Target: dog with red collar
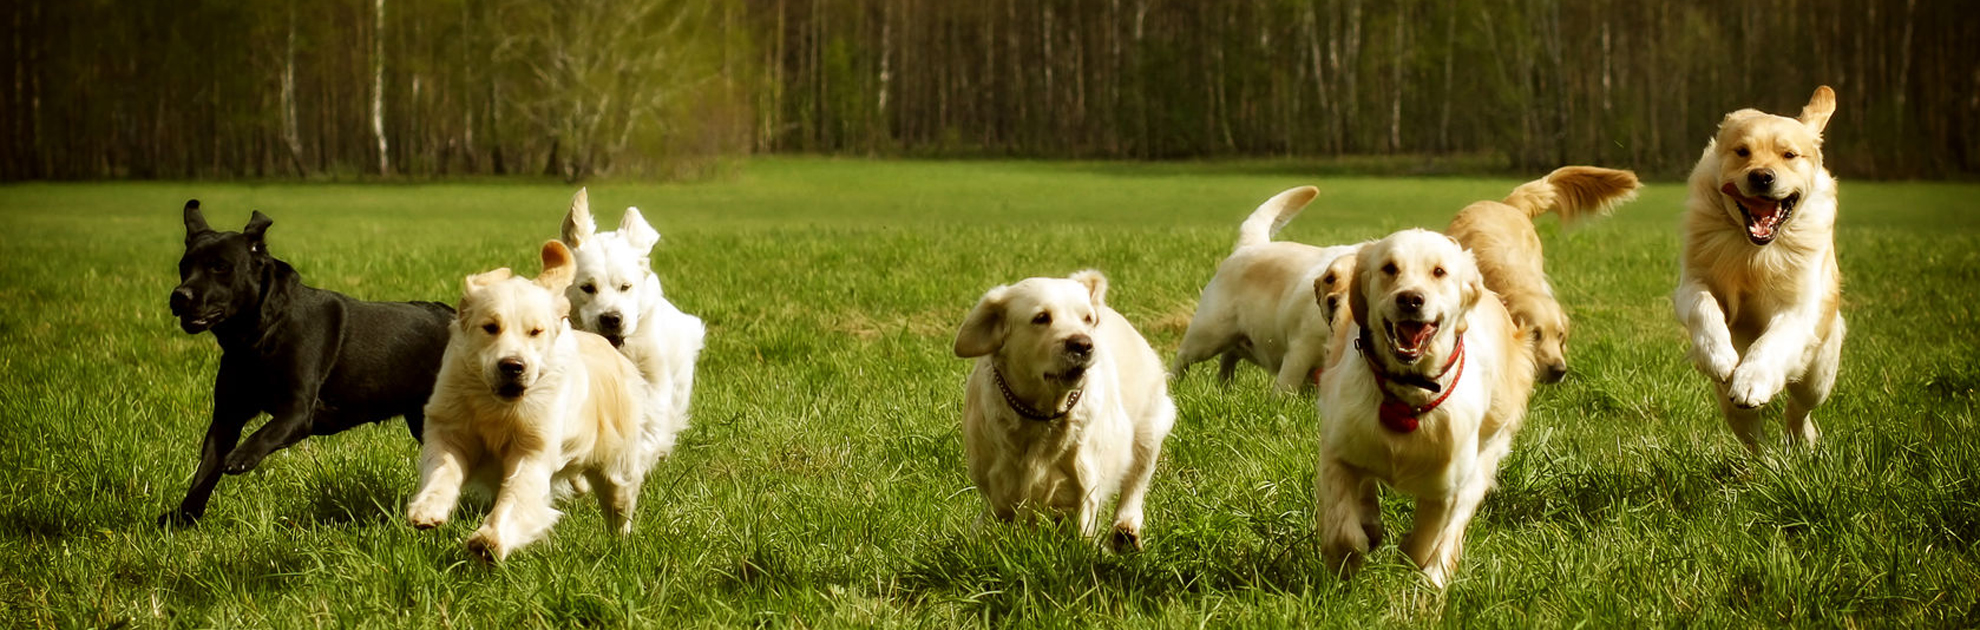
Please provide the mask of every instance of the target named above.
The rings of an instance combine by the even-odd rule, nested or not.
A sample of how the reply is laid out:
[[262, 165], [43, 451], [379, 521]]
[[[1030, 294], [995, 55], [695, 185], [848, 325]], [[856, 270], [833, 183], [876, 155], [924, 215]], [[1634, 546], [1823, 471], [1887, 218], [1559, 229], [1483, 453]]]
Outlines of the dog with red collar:
[[1484, 285], [1473, 256], [1447, 235], [1408, 229], [1362, 247], [1348, 291], [1352, 323], [1336, 328], [1335, 352], [1319, 379], [1320, 450], [1316, 480], [1316, 519], [1323, 550], [1331, 567], [1352, 570], [1382, 538], [1377, 481], [1416, 497], [1415, 524], [1400, 546], [1438, 588], [1447, 584], [1462, 552], [1465, 529], [1486, 493], [1493, 487], [1497, 469], [1523, 420], [1535, 377], [1533, 347], [1521, 339], [1507, 309]]

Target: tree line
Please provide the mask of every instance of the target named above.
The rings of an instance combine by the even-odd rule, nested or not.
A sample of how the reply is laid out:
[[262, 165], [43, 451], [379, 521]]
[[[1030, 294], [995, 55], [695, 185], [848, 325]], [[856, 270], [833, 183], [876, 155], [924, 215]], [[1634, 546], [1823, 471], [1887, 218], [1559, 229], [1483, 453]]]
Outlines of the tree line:
[[8, 5], [9, 94], [0, 105], [7, 145], [0, 178], [522, 174], [694, 177], [740, 154], [794, 152], [880, 156], [1165, 159], [1265, 156], [1298, 158], [1372, 154], [1490, 156], [1512, 170], [1535, 171], [1566, 163], [1606, 164], [1681, 175], [1724, 112], [1746, 106], [1793, 114], [1818, 83], [1835, 86], [1841, 102], [1827, 139], [1832, 167], [1845, 176], [1934, 177], [1973, 173], [1980, 164], [1980, 58], [1967, 38], [1980, 30], [1980, 13], [1959, 0], [1217, 0], [325, 0], [303, 3], [215, 0], [174, 3], [31, 0]]

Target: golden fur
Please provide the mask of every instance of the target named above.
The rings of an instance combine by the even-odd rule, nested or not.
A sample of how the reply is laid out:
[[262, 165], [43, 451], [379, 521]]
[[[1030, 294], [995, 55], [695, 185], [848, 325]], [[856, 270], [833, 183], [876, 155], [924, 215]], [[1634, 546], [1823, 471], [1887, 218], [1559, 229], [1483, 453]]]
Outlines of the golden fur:
[[[1508, 311], [1486, 286], [1470, 254], [1446, 236], [1422, 230], [1405, 230], [1361, 248], [1349, 291], [1351, 322], [1336, 328], [1333, 358], [1320, 380], [1321, 439], [1316, 481], [1316, 519], [1323, 552], [1332, 566], [1352, 569], [1382, 538], [1377, 481], [1416, 497], [1414, 525], [1401, 547], [1435, 586], [1445, 586], [1461, 555], [1465, 528], [1492, 485], [1498, 468], [1524, 418], [1534, 379], [1532, 348], [1520, 337]], [[1443, 395], [1396, 378], [1428, 379], [1449, 395], [1437, 408], [1419, 415], [1415, 431], [1395, 432], [1378, 421], [1378, 409], [1386, 397], [1419, 407]], [[1462, 366], [1444, 371], [1463, 337]], [[1385, 385], [1376, 380], [1371, 363], [1391, 378]]]
[[1220, 380], [1229, 381], [1239, 361], [1248, 361], [1274, 373], [1276, 386], [1285, 391], [1299, 390], [1311, 385], [1314, 371], [1323, 366], [1345, 283], [1340, 281], [1352, 267], [1352, 254], [1359, 245], [1325, 247], [1270, 239], [1318, 194], [1314, 186], [1287, 189], [1263, 203], [1241, 224], [1234, 252], [1220, 264], [1215, 275], [1204, 288], [1196, 311], [1169, 370], [1180, 379], [1193, 364], [1215, 357], [1220, 358]]
[[544, 273], [532, 282], [504, 268], [469, 277], [433, 395], [427, 405], [418, 490], [408, 504], [408, 520], [421, 530], [445, 524], [465, 485], [494, 491], [495, 502], [482, 525], [466, 543], [481, 558], [497, 560], [543, 536], [561, 514], [552, 507], [552, 487], [571, 487], [580, 474], [596, 492], [608, 527], [621, 534], [629, 533], [638, 491], [651, 460], [642, 441], [647, 423], [665, 422], [661, 410], [650, 408], [645, 384], [636, 367], [601, 337], [569, 328], [569, 302], [560, 294], [572, 279], [571, 254], [560, 242], [550, 241], [543, 248]]
[[1789, 395], [1785, 421], [1789, 442], [1812, 445], [1820, 434], [1809, 414], [1828, 398], [1835, 381], [1845, 329], [1839, 310], [1841, 279], [1832, 235], [1837, 212], [1836, 183], [1823, 166], [1821, 135], [1836, 106], [1833, 90], [1820, 86], [1796, 119], [1745, 109], [1727, 114], [1689, 179], [1689, 198], [1683, 218], [1684, 246], [1679, 284], [1674, 297], [1675, 314], [1689, 335], [1691, 360], [1715, 385], [1721, 409], [1738, 438], [1751, 449], [1758, 449], [1763, 424], [1758, 411], [1784, 389]]
[[[1130, 323], [1105, 303], [1107, 280], [1098, 271], [1086, 270], [1065, 278], [1033, 278], [989, 290], [966, 317], [954, 343], [956, 356], [976, 359], [966, 386], [963, 438], [970, 476], [987, 502], [985, 517], [1007, 522], [1042, 512], [1058, 517], [1073, 515], [1081, 532], [1090, 537], [1100, 534], [1099, 508], [1117, 493], [1112, 542], [1117, 547], [1141, 548], [1144, 501], [1162, 445], [1177, 414], [1157, 354]], [[1044, 416], [1063, 410], [1064, 416], [1049, 420], [1024, 417], [1013, 408], [996, 382], [1000, 373], [1012, 396]]]
[[1615, 206], [1633, 199], [1640, 183], [1631, 171], [1571, 165], [1554, 171], [1547, 176], [1519, 186], [1501, 202], [1480, 201], [1463, 208], [1453, 219], [1446, 232], [1474, 254], [1487, 287], [1497, 293], [1522, 331], [1535, 346], [1536, 362], [1543, 382], [1558, 382], [1567, 374], [1566, 347], [1570, 329], [1568, 316], [1557, 300], [1545, 273], [1542, 245], [1532, 221], [1541, 215], [1553, 211], [1569, 223], [1591, 216], [1608, 214]]

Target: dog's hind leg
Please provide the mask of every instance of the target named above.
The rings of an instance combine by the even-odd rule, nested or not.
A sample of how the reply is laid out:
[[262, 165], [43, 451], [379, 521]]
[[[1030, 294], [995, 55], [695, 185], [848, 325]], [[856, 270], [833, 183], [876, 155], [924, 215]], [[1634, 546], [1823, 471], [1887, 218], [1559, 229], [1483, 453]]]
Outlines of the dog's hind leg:
[[1785, 425], [1788, 442], [1792, 445], [1812, 447], [1819, 441], [1820, 432], [1811, 416], [1813, 410], [1825, 403], [1832, 391], [1837, 376], [1844, 330], [1842, 320], [1838, 317], [1834, 329], [1818, 351], [1801, 380], [1788, 384], [1789, 399], [1786, 408]]
[[223, 366], [216, 380], [213, 417], [202, 441], [200, 460], [191, 487], [178, 508], [158, 517], [159, 526], [192, 525], [203, 516], [212, 492], [222, 475], [223, 461], [238, 443], [244, 426], [257, 412], [246, 400], [246, 393], [237, 379], [232, 377], [223, 356]]
[[590, 480], [608, 531], [622, 536], [632, 532], [632, 521], [642, 480], [638, 476], [624, 472], [595, 471], [586, 472], [586, 477]]

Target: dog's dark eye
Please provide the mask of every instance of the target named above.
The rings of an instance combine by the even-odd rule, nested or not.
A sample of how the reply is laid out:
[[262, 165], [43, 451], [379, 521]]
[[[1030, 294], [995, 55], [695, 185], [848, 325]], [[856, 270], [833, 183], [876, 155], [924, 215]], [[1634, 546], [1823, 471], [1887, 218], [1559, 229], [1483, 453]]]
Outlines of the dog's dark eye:
[[1384, 264], [1381, 268], [1381, 271], [1386, 275], [1393, 276], [1398, 273], [1398, 267], [1392, 262]]
[[528, 335], [533, 338], [540, 336], [544, 331], [544, 329], [540, 327], [530, 329]]
[[227, 264], [217, 264], [210, 267], [209, 268], [210, 273], [217, 275], [225, 275], [232, 272], [232, 266]]
[[1445, 277], [1447, 273], [1445, 269], [1441, 266], [1433, 267], [1433, 276], [1437, 278], [1441, 278]]
[[1083, 317], [1084, 323], [1088, 325], [1093, 325], [1095, 321], [1094, 315], [1089, 314]]
[[629, 291], [631, 287], [631, 283], [624, 283], [619, 286], [619, 291], [624, 292]]
[[1329, 285], [1333, 285], [1336, 281], [1336, 276], [1332, 273], [1328, 273], [1322, 279], [1325, 284]]
[[1543, 335], [1541, 331], [1537, 329], [1531, 332], [1530, 336], [1533, 342], [1538, 343], [1542, 341]]
[[501, 328], [499, 324], [491, 323], [483, 324], [482, 328], [486, 333], [492, 335], [499, 334]]
[[1032, 323], [1038, 325], [1047, 325], [1051, 323], [1052, 319], [1050, 313], [1046, 312], [1041, 312], [1032, 318]]
[[1783, 153], [1783, 157], [1790, 160], [1794, 159], [1798, 157], [1797, 153], [1793, 151], [1788, 151]]
[[596, 290], [596, 285], [589, 283], [580, 286], [580, 288], [584, 293], [589, 294], [594, 294]]
[[1735, 152], [1737, 156], [1742, 157], [1750, 157], [1750, 150], [1744, 147], [1739, 147], [1741, 148], [1737, 148]]

